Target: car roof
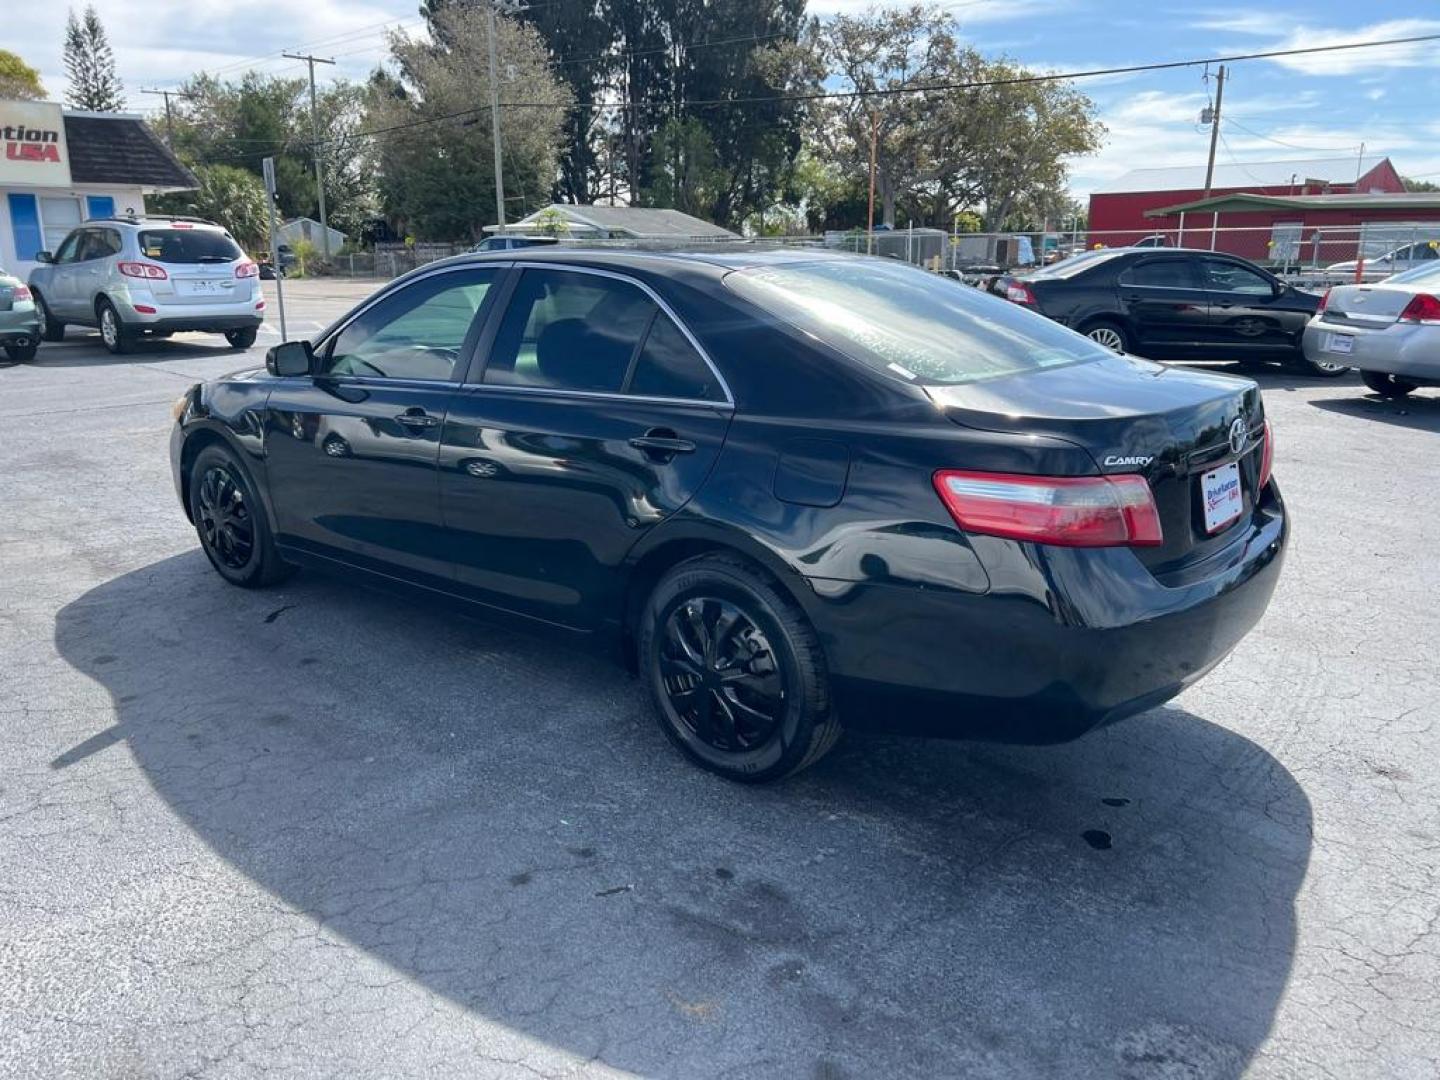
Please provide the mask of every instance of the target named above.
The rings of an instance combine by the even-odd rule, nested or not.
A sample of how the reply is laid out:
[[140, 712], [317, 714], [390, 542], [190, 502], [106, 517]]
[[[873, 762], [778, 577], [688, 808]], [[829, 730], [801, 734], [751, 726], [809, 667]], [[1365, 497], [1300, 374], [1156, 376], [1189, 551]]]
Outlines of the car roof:
[[102, 224], [116, 224], [140, 227], [178, 223], [197, 228], [206, 228], [221, 231], [226, 231], [224, 226], [210, 220], [181, 215], [172, 216], [158, 215], [149, 215], [131, 216], [128, 215], [86, 219], [78, 227], [86, 227]]
[[551, 263], [591, 266], [597, 268], [626, 269], [664, 274], [667, 269], [682, 265], [725, 272], [756, 267], [848, 260], [866, 257], [814, 247], [786, 248], [742, 242], [735, 243], [715, 243], [703, 247], [657, 250], [575, 245], [547, 245], [508, 251], [467, 252], [441, 261], [449, 265], [523, 262], [536, 264]]

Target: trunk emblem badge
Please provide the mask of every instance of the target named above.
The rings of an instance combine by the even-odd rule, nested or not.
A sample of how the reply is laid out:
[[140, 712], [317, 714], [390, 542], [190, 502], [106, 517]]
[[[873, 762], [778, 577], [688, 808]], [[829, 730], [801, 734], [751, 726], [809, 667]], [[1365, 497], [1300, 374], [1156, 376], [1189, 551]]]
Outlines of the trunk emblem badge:
[[1237, 417], [1230, 426], [1228, 436], [1228, 441], [1231, 452], [1238, 455], [1243, 449], [1248, 435], [1248, 431], [1243, 417]]

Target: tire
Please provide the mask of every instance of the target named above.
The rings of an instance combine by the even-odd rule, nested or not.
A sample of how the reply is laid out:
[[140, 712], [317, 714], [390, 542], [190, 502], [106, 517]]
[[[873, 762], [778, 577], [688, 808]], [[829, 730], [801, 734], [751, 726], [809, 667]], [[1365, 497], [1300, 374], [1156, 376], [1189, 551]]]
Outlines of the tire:
[[244, 329], [224, 331], [224, 335], [231, 348], [240, 351], [248, 349], [255, 343], [258, 333], [258, 329], [254, 327]]
[[1286, 361], [1285, 367], [1295, 372], [1319, 378], [1337, 378], [1346, 375], [1352, 368], [1347, 364], [1337, 364], [1322, 360], [1313, 360], [1302, 353], [1298, 352]]
[[212, 444], [201, 450], [190, 471], [188, 498], [202, 548], [217, 572], [227, 581], [239, 587], [258, 588], [273, 584], [287, 577], [293, 569], [281, 559], [275, 547], [264, 512], [244, 469], [230, 449]]
[[1360, 371], [1362, 380], [1369, 389], [1383, 397], [1395, 399], [1406, 397], [1416, 389], [1418, 384], [1388, 373], [1369, 371]]
[[38, 344], [22, 345], [8, 345], [4, 347], [7, 357], [14, 363], [26, 363], [34, 360], [38, 351]]
[[42, 329], [41, 336], [45, 342], [58, 342], [63, 341], [65, 334], [65, 324], [54, 320], [39, 291], [33, 293], [33, 299], [42, 323]]
[[819, 760], [836, 743], [842, 730], [831, 704], [828, 675], [818, 637], [800, 609], [755, 564], [732, 554], [709, 554], [677, 564], [658, 582], [641, 612], [638, 637], [639, 671], [646, 681], [661, 729], [681, 752], [698, 766], [735, 782], [761, 783], [792, 775]]
[[1131, 342], [1129, 334], [1125, 327], [1116, 321], [1102, 319], [1089, 322], [1080, 330], [1084, 335], [1097, 343], [1118, 353], [1129, 353], [1131, 346]]
[[114, 306], [109, 300], [102, 298], [97, 305], [97, 312], [102, 340], [108, 351], [116, 355], [124, 355], [133, 349], [133, 335], [125, 326]]

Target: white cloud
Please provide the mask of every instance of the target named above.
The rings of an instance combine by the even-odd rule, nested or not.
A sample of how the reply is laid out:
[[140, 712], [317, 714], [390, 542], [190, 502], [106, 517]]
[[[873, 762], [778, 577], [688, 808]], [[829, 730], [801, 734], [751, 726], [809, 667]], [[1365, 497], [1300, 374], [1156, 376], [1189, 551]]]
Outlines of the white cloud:
[[[1263, 49], [1269, 51], [1349, 45], [1370, 41], [1408, 38], [1440, 33], [1440, 20], [1417, 18], [1393, 19], [1351, 29], [1327, 28], [1297, 24], [1295, 16], [1286, 14], [1234, 12], [1202, 18], [1191, 24], [1193, 28], [1243, 34], [1264, 38]], [[1432, 41], [1379, 47], [1352, 49], [1273, 58], [1269, 62], [1291, 71], [1309, 75], [1346, 75], [1399, 68], [1433, 67], [1440, 42]]]

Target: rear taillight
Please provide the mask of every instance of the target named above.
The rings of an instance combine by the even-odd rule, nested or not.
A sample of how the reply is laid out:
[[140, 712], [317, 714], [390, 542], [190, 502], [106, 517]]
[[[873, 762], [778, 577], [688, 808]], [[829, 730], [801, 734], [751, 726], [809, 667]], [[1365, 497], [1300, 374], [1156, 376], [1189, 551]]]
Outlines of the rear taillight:
[[1273, 429], [1268, 419], [1263, 422], [1263, 443], [1257, 490], [1263, 492], [1271, 477], [1274, 452], [1274, 440]]
[[236, 266], [235, 271], [235, 277], [238, 279], [250, 278], [258, 276], [258, 267], [256, 263], [247, 261]]
[[167, 280], [168, 275], [164, 268], [152, 264], [141, 262], [129, 262], [123, 261], [117, 264], [117, 268], [121, 274], [128, 277], [155, 280]]
[[1321, 298], [1316, 310], [1316, 314], [1323, 313], [1326, 309], [1333, 288], [1327, 288]]
[[12, 301], [28, 301], [32, 299], [32, 293], [28, 286], [24, 285], [18, 285], [14, 287], [12, 294]]
[[1006, 292], [1006, 298], [1011, 301], [1020, 304], [1034, 305], [1036, 300], [1032, 290], [1022, 282], [1012, 282], [1007, 285]]
[[1143, 477], [1134, 474], [1094, 477], [1042, 477], [1012, 474], [943, 470], [933, 475], [936, 489], [958, 526], [969, 532], [1069, 547], [1154, 546], [1162, 544], [1162, 531], [1157, 509], [1149, 484]]
[[1400, 322], [1427, 324], [1440, 324], [1440, 298], [1427, 294], [1419, 294], [1412, 298], [1399, 317]]

